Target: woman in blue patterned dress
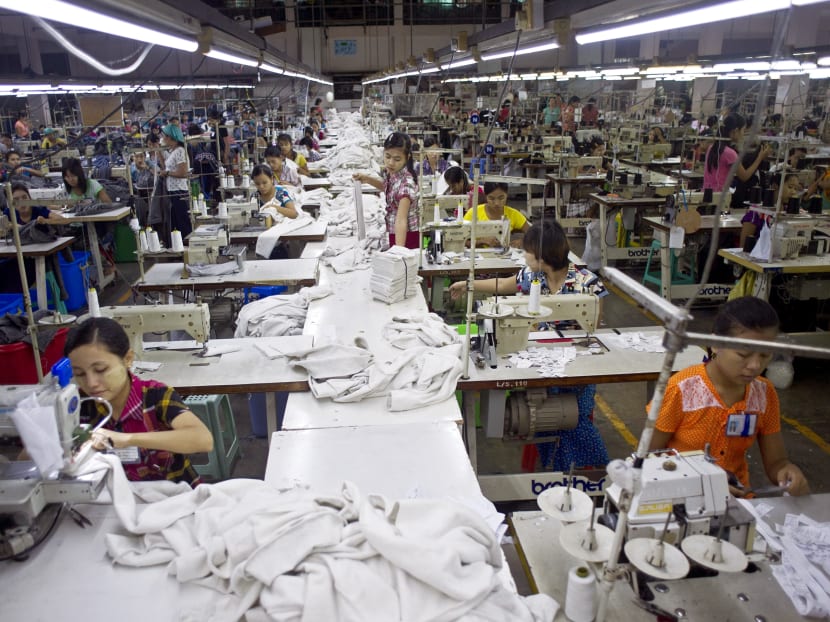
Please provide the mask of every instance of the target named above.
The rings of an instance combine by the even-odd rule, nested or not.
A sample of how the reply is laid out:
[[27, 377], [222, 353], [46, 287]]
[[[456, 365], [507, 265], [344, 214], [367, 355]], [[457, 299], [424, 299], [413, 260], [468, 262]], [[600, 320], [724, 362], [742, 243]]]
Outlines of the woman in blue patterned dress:
[[[542, 294], [558, 293], [563, 294], [575, 293], [571, 286], [577, 270], [571, 266], [568, 258], [569, 245], [564, 231], [557, 221], [545, 221], [540, 224], [534, 224], [526, 233], [523, 240], [526, 265], [517, 275], [515, 279], [482, 279], [474, 282], [474, 291], [507, 295], [520, 291], [524, 294], [529, 294], [531, 281], [537, 279], [541, 282]], [[557, 442], [535, 444], [526, 446], [522, 461], [524, 470], [533, 470], [537, 451], [543, 468], [566, 472], [572, 463], [577, 467], [605, 467], [609, 459], [603, 440], [593, 422], [594, 399], [597, 385], [592, 384], [579, 387], [550, 387], [547, 392], [551, 395], [576, 393], [579, 413], [577, 426], [573, 429], [538, 434], [539, 438], [545, 436], [558, 437]], [[464, 294], [466, 282], [457, 282], [450, 286], [450, 295], [455, 299]], [[608, 294], [597, 280], [590, 285], [592, 292], [602, 296]], [[582, 282], [592, 283], [590, 277]]]

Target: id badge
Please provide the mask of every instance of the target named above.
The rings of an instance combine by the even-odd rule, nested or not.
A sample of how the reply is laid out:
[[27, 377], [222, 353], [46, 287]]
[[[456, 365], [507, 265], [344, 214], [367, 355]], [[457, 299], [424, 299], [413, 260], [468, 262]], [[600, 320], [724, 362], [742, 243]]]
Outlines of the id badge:
[[755, 434], [757, 419], [757, 415], [745, 413], [737, 413], [728, 415], [726, 430], [726, 436], [731, 437], [749, 437]]
[[140, 455], [138, 447], [132, 446], [118, 449], [112, 449], [111, 452], [118, 457], [122, 464], [131, 465], [140, 463]]

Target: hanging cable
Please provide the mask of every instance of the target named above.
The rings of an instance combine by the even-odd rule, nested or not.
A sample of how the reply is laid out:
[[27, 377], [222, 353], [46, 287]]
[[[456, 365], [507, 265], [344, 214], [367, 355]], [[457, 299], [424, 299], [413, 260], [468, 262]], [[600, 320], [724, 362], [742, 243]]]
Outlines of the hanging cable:
[[99, 71], [109, 76], [119, 76], [128, 74], [133, 72], [143, 63], [150, 51], [155, 46], [151, 43], [147, 44], [135, 62], [128, 66], [118, 69], [112, 68], [102, 63], [90, 55], [74, 45], [53, 27], [40, 17], [33, 16], [34, 21], [39, 25], [64, 47], [70, 53]]

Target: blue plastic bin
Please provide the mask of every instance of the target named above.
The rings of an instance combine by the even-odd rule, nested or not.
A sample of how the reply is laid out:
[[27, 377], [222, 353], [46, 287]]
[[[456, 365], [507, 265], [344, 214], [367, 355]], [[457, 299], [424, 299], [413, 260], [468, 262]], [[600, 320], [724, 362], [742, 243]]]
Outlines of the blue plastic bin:
[[251, 286], [243, 289], [243, 304], [248, 304], [248, 302], [274, 295], [278, 295], [287, 291], [287, 286]]
[[74, 311], [87, 305], [86, 291], [89, 283], [89, 269], [91, 264], [90, 253], [81, 251], [73, 251], [74, 260], [71, 262], [66, 262], [63, 257], [59, 254], [59, 260], [65, 288], [69, 297], [65, 302], [68, 311]]
[[[267, 438], [267, 424], [266, 393], [251, 393], [248, 397], [250, 422], [252, 435], [259, 438]], [[277, 430], [281, 429], [283, 421], [288, 393], [286, 392], [275, 392], [277, 412]]]
[[0, 316], [10, 313], [14, 315], [22, 312], [24, 308], [24, 303], [22, 294], [0, 294]]

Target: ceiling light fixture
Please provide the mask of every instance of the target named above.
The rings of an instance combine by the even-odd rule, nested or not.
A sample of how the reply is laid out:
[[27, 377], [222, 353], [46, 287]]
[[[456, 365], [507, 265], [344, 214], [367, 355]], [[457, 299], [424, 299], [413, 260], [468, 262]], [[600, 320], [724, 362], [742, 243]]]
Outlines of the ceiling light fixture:
[[[557, 49], [561, 46], [555, 42], [519, 49], [515, 53], [517, 56]], [[511, 49], [506, 51], [487, 53], [483, 53], [480, 58], [484, 61], [499, 59], [513, 56], [514, 53]]]
[[259, 66], [259, 60], [256, 60], [227, 53], [216, 50], [210, 50], [204, 54], [206, 56], [215, 59], [231, 63], [255, 68]]
[[655, 33], [750, 16], [786, 9], [791, 6], [791, 0], [735, 0], [733, 1], [676, 13], [633, 23], [629, 23], [593, 31], [576, 34], [575, 39], [580, 45]]
[[46, 20], [58, 22], [115, 36], [163, 46], [189, 52], [196, 52], [198, 45], [195, 39], [172, 35], [116, 18], [72, 4], [58, 0], [8, 0], [3, 3], [4, 8], [29, 15], [40, 17]]

